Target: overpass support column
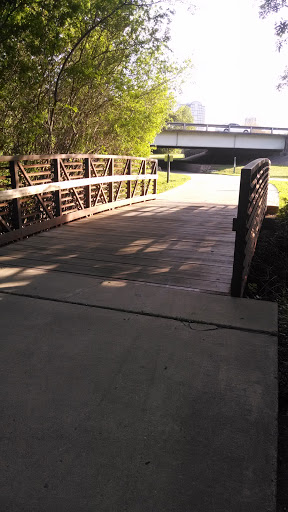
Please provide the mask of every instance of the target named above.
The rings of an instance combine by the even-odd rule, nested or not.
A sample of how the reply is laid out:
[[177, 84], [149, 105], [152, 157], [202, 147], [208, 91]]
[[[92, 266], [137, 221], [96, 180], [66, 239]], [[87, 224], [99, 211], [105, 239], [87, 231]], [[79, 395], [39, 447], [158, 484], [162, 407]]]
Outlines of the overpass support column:
[[285, 144], [284, 148], [283, 153], [285, 156], [288, 152], [288, 136], [286, 136], [285, 139]]

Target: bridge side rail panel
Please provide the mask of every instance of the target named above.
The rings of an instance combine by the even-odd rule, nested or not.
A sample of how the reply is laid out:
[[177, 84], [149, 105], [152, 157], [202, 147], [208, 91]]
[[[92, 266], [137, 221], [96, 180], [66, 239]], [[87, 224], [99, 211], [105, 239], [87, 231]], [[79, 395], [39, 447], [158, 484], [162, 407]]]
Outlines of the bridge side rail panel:
[[132, 157], [127, 156], [63, 154], [64, 155], [46, 155], [0, 156], [0, 246], [10, 242], [59, 225], [106, 210], [156, 198], [157, 188], [157, 176], [158, 165], [157, 160]]
[[267, 203], [269, 176], [271, 162], [267, 159], [257, 159], [245, 166], [241, 171], [241, 176], [237, 218], [233, 220], [233, 229], [236, 233], [234, 255], [233, 272], [231, 284], [231, 295], [235, 297], [242, 297], [243, 295], [248, 276], [249, 270], [256, 246], [259, 234], [267, 208]]

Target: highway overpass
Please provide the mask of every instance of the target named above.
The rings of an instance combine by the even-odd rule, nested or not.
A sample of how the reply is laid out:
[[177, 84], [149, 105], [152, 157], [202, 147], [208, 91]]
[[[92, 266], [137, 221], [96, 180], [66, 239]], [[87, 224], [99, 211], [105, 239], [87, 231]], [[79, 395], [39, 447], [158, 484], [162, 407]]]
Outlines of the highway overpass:
[[270, 152], [284, 152], [288, 151], [288, 128], [254, 127], [240, 126], [235, 129], [238, 131], [225, 131], [225, 125], [207, 125], [175, 123], [170, 123], [167, 128], [157, 135], [153, 144], [158, 147], [179, 148], [214, 149], [237, 150], [252, 150]]

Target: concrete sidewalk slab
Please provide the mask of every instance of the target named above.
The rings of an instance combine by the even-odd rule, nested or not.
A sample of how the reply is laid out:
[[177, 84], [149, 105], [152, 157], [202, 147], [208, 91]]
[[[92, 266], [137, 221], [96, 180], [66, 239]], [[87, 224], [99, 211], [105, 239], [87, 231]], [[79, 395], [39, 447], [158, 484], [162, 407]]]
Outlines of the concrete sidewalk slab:
[[197, 322], [211, 323], [221, 326], [277, 334], [277, 304], [270, 302], [266, 302], [247, 299], [240, 299], [226, 296], [194, 292], [189, 289], [123, 280], [106, 279], [73, 274], [55, 271], [39, 264], [38, 268], [30, 269], [23, 267], [4, 267], [0, 269], [0, 290], [28, 296], [57, 300], [111, 309], [133, 312]]
[[275, 336], [220, 328], [193, 324], [193, 329], [184, 322], [5, 294], [0, 294], [1, 312], [2, 467], [1, 476], [1, 512], [147, 512], [248, 512], [275, 512], [275, 492], [277, 429], [277, 345]]
[[[160, 199], [162, 198], [166, 200], [179, 201], [183, 202], [187, 201], [196, 204], [209, 204], [238, 205], [240, 181], [240, 176], [222, 175], [215, 174], [187, 173], [183, 173], [190, 176], [190, 181], [174, 189], [168, 191], [160, 195]], [[267, 204], [271, 206], [279, 206], [279, 195], [275, 186], [269, 183], [268, 190], [268, 197]]]

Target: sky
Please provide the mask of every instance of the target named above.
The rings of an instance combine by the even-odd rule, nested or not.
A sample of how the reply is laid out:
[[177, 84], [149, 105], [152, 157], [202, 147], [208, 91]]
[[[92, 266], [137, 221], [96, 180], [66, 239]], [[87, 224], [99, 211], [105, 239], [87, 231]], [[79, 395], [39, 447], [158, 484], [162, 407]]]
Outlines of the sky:
[[191, 75], [182, 88], [182, 92], [177, 98], [179, 105], [198, 100], [206, 106], [206, 123], [236, 123], [244, 124], [246, 117], [256, 117], [257, 124], [263, 126], [288, 127], [288, 87], [279, 92], [276, 88], [281, 76], [288, 62], [288, 45], [279, 53], [276, 47], [276, 37], [274, 33], [274, 25], [277, 18], [273, 15], [263, 20], [259, 16], [259, 5], [262, 1], [250, 0], [190, 0], [195, 4], [194, 14], [190, 13], [186, 4], [178, 5], [172, 26], [172, 49], [177, 62], [189, 57], [194, 65]]

